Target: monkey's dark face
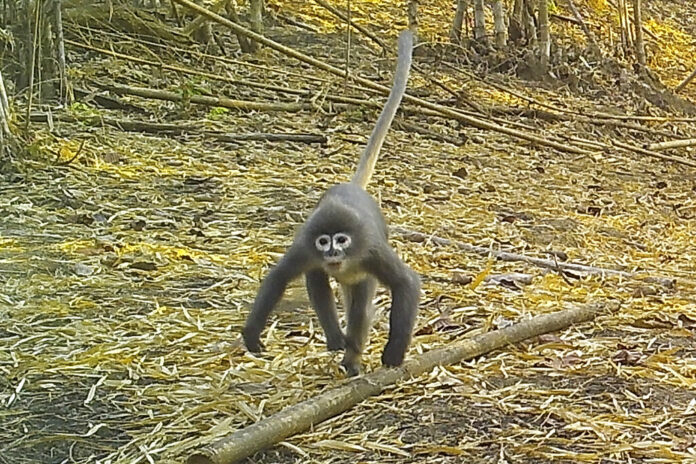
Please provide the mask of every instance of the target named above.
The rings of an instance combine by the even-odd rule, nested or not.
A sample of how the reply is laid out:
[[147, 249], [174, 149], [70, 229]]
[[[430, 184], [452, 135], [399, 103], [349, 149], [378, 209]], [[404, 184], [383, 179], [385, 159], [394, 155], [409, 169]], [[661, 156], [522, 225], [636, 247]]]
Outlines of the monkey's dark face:
[[349, 233], [341, 232], [330, 234], [322, 234], [316, 237], [314, 244], [317, 250], [322, 254], [324, 266], [327, 271], [331, 273], [340, 272], [345, 260], [351, 252], [352, 239]]

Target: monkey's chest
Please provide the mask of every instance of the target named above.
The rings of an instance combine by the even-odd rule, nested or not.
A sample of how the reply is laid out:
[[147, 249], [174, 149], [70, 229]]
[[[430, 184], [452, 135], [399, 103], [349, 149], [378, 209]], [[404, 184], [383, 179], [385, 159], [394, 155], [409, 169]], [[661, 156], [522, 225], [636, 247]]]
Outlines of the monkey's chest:
[[364, 280], [368, 275], [361, 269], [357, 269], [351, 266], [342, 266], [339, 268], [334, 268], [330, 266], [324, 266], [324, 269], [327, 274], [332, 277], [338, 282], [343, 285], [354, 285]]

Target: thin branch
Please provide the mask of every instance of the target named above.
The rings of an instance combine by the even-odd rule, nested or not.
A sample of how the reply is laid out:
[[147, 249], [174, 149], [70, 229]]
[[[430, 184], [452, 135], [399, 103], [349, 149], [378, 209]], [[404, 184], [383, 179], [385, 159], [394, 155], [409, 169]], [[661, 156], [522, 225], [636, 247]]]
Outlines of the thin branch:
[[385, 54], [391, 49], [378, 37], [366, 28], [356, 23], [345, 14], [325, 1], [323, 0], [313, 0], [328, 11], [347, 23], [372, 41], [382, 49]]
[[[67, 166], [77, 159], [82, 152], [86, 144], [85, 140], [82, 140], [78, 149], [73, 156], [69, 159], [65, 161], [56, 163], [57, 166]], [[60, 157], [60, 153], [58, 153], [58, 158]]]
[[514, 96], [537, 106], [558, 112], [593, 118], [600, 120], [635, 121], [658, 122], [696, 122], [696, 118], [690, 117], [668, 117], [656, 116], [634, 115], [622, 115], [599, 112], [587, 113], [559, 107], [542, 102], [507, 87], [499, 83], [493, 82], [480, 77], [473, 73], [458, 67], [450, 63], [443, 61], [442, 64], [447, 67], [479, 81], [496, 89]]
[[691, 167], [696, 168], [696, 161], [693, 161], [669, 155], [666, 155], [655, 151], [647, 150], [638, 146], [633, 145], [622, 142], [617, 140], [614, 140], [610, 143], [614, 146], [622, 149], [631, 151], [635, 153], [640, 154], [664, 160], [674, 162]]
[[568, 0], [568, 3], [577, 23], [579, 24], [587, 38], [590, 43], [591, 48], [592, 52], [598, 56], [602, 55], [601, 54], [600, 48], [594, 35], [585, 22], [582, 16], [576, 7], [573, 0]]
[[104, 86], [109, 90], [119, 95], [130, 95], [145, 98], [163, 100], [175, 102], [187, 101], [193, 103], [207, 106], [220, 107], [244, 110], [298, 112], [304, 110], [308, 110], [316, 108], [312, 104], [294, 103], [271, 103], [232, 99], [224, 97], [218, 97], [195, 95], [190, 95], [185, 97], [180, 93], [155, 89], [116, 85]]
[[656, 276], [646, 276], [636, 273], [619, 270], [602, 268], [576, 263], [560, 262], [553, 260], [533, 257], [521, 254], [495, 250], [488, 248], [451, 240], [398, 227], [393, 227], [392, 230], [408, 240], [415, 242], [430, 242], [442, 246], [453, 246], [464, 251], [485, 256], [493, 256], [503, 261], [518, 261], [549, 269], [579, 272], [594, 275], [615, 275], [625, 278], [660, 284], [668, 288], [673, 288], [676, 282], [675, 278]]

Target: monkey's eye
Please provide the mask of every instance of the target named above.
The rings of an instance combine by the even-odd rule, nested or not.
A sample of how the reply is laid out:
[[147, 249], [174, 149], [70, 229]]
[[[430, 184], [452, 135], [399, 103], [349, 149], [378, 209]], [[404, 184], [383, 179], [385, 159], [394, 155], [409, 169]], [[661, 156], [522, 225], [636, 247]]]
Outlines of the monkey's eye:
[[351, 239], [349, 235], [343, 233], [339, 233], [334, 235], [333, 240], [333, 244], [335, 248], [341, 249], [345, 249], [349, 247], [351, 243]]
[[315, 245], [318, 250], [324, 252], [329, 250], [331, 246], [331, 239], [329, 235], [324, 234], [318, 237], [315, 242]]

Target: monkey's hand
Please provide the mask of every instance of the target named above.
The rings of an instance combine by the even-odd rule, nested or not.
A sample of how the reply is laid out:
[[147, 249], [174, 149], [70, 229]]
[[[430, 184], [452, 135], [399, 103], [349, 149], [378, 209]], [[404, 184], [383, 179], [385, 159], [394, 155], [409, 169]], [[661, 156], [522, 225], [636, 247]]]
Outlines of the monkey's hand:
[[395, 367], [400, 366], [403, 362], [405, 355], [405, 350], [401, 347], [397, 346], [389, 341], [386, 346], [382, 355], [382, 365], [389, 367]]
[[244, 327], [242, 334], [243, 339], [247, 350], [251, 352], [258, 353], [264, 350], [264, 346], [260, 341], [260, 332], [248, 327]]

